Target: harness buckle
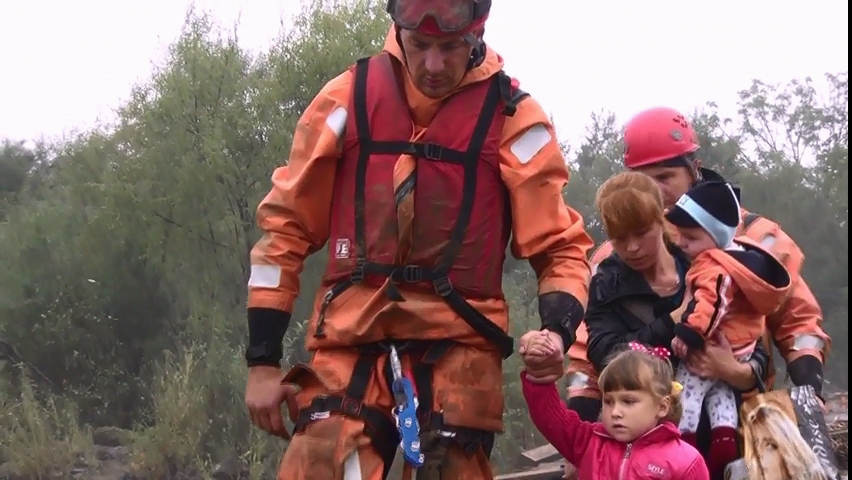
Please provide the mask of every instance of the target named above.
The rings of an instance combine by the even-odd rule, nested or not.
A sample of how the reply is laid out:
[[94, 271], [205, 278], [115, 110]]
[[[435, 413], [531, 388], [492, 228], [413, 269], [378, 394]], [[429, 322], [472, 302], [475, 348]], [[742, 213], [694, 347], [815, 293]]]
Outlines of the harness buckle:
[[354, 284], [360, 283], [364, 279], [366, 271], [366, 260], [362, 258], [358, 258], [354, 267], [350, 275], [350, 281]]
[[415, 265], [404, 265], [402, 268], [401, 275], [403, 280], [408, 283], [418, 283], [423, 281], [423, 270], [421, 266]]
[[341, 412], [346, 415], [354, 417], [359, 417], [363, 406], [362, 402], [352, 398], [347, 397], [343, 397], [341, 403]]
[[423, 156], [427, 159], [435, 161], [442, 160], [443, 146], [435, 143], [424, 143], [423, 146]]
[[443, 276], [438, 278], [433, 281], [433, 286], [435, 291], [438, 295], [442, 297], [446, 297], [451, 294], [453, 290], [453, 286], [451, 281], [447, 276]]

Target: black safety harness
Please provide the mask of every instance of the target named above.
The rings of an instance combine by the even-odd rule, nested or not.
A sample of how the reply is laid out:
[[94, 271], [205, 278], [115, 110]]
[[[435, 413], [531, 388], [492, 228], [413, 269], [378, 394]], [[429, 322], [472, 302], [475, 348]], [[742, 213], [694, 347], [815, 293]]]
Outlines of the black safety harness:
[[[315, 336], [321, 338], [325, 336], [323, 327], [326, 312], [331, 302], [350, 287], [363, 281], [368, 274], [391, 279], [385, 292], [392, 301], [405, 301], [395, 284], [399, 282], [412, 283], [431, 282], [435, 292], [472, 328], [498, 348], [503, 358], [510, 356], [514, 347], [512, 337], [472, 306], [452, 284], [449, 278], [450, 270], [459, 252], [474, 206], [478, 165], [485, 140], [501, 100], [506, 104], [501, 113], [507, 116], [515, 115], [517, 103], [528, 94], [511, 86], [511, 79], [502, 71], [493, 76], [467, 149], [459, 150], [432, 143], [405, 141], [378, 141], [371, 138], [367, 107], [368, 57], [357, 61], [354, 74], [354, 110], [359, 149], [356, 167], [354, 199], [356, 264], [349, 276], [333, 285], [324, 296], [320, 307]], [[436, 266], [386, 264], [368, 260], [366, 252], [365, 209], [365, 194], [367, 165], [371, 154], [409, 154], [419, 159], [457, 163], [464, 167], [464, 175], [461, 206], [448, 243]], [[301, 410], [295, 428], [296, 432], [303, 431], [308, 424], [330, 413], [337, 413], [364, 420], [366, 433], [384, 461], [386, 478], [400, 440], [394, 420], [385, 409], [364, 404], [364, 396], [376, 362], [393, 344], [399, 353], [408, 353], [412, 361], [412, 374], [419, 402], [418, 415], [422, 431], [435, 430], [451, 433], [451, 437], [471, 454], [480, 446], [489, 454], [493, 444], [493, 433], [480, 430], [446, 425], [440, 412], [434, 411], [432, 386], [434, 365], [455, 343], [451, 340], [411, 340], [405, 341], [381, 342], [359, 346], [361, 353], [357, 360], [348, 386], [342, 395], [322, 395], [315, 398], [309, 406]], [[385, 361], [384, 376], [390, 386], [392, 377], [389, 363]]]

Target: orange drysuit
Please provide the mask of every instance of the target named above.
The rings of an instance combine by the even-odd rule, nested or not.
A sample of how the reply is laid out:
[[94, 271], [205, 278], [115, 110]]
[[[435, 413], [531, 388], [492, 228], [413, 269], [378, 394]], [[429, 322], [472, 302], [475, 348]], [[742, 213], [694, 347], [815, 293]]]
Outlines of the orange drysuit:
[[[568, 397], [586, 397], [598, 400], [602, 398], [597, 382], [598, 375], [594, 367], [588, 359], [587, 353], [588, 337], [588, 330], [584, 320], [576, 331], [576, 339], [569, 349], [568, 354], [569, 361], [566, 371]], [[593, 275], [598, 264], [612, 253], [611, 243], [607, 241], [593, 251], [589, 260]]]
[[[822, 327], [823, 318], [821, 308], [806, 282], [801, 275], [801, 267], [804, 261], [804, 254], [792, 238], [784, 232], [778, 224], [767, 218], [742, 209], [743, 219], [738, 229], [737, 236], [745, 236], [757, 242], [776, 256], [784, 265], [791, 276], [792, 284], [786, 301], [773, 313], [767, 316], [764, 342], [770, 361], [764, 380], [767, 388], [771, 389], [774, 383], [775, 371], [772, 359], [772, 342], [776, 345], [788, 366], [796, 361], [805, 362], [811, 357], [823, 364], [832, 342]], [[573, 349], [568, 372], [593, 370], [592, 366], [585, 355], [585, 351], [578, 348], [575, 355]], [[611, 241], [607, 240], [595, 250], [592, 264], [596, 264], [613, 252]], [[811, 379], [806, 374], [792, 380], [797, 384], [820, 383], [820, 388], [814, 385], [817, 391], [821, 390], [822, 376], [821, 372], [817, 378]], [[581, 335], [578, 328], [578, 343]], [[585, 324], [580, 328], [585, 332]], [[592, 391], [590, 387], [585, 391]]]
[[[351, 282], [341, 294], [325, 296], [336, 284], [332, 267], [316, 297], [305, 346], [314, 353], [309, 365], [296, 365], [284, 379], [301, 387], [298, 397], [300, 413], [295, 434], [282, 459], [278, 479], [378, 480], [386, 475], [397, 446], [380, 442], [395, 435], [393, 421], [387, 422], [394, 401], [387, 384], [387, 352], [379, 347], [384, 340], [411, 340], [412, 349], [400, 351], [404, 370], [413, 371], [420, 402], [432, 405], [431, 417], [421, 420], [423, 452], [428, 456], [441, 454], [441, 478], [467, 480], [492, 478], [488, 455], [494, 432], [501, 431], [503, 406], [501, 353], [434, 292], [404, 283], [395, 284], [405, 300], [391, 300], [387, 291], [390, 283]], [[355, 72], [349, 69], [325, 85], [298, 121], [287, 169], [282, 166], [273, 173], [273, 187], [258, 207], [257, 220], [265, 234], [251, 252], [252, 278], [249, 282], [249, 307], [292, 311], [304, 258], [322, 247], [330, 238], [336, 208], [352, 208], [353, 198], [333, 194], [349, 187], [340, 162], [357, 143], [349, 130]], [[515, 114], [504, 118], [494, 155], [507, 198], [505, 218], [510, 229], [513, 255], [529, 259], [539, 278], [539, 293], [567, 292], [586, 307], [590, 274], [586, 255], [592, 244], [580, 215], [563, 203], [561, 190], [570, 177], [549, 119], [538, 103], [527, 96], [516, 104]], [[406, 97], [415, 139], [420, 137], [447, 101], [427, 98], [417, 91], [404, 68], [398, 70], [400, 90], [385, 93]], [[508, 305], [501, 292], [487, 296], [467, 296], [466, 301], [503, 331], [508, 331]], [[468, 72], [456, 92], [461, 95], [502, 72], [503, 60], [490, 48], [483, 62]], [[333, 259], [346, 260], [358, 246], [338, 237], [329, 247]], [[396, 231], [396, 219], [379, 208], [366, 214], [378, 226]], [[401, 63], [403, 57], [392, 27], [383, 49]], [[416, 231], [445, 219], [415, 218]], [[431, 381], [418, 381], [418, 369], [426, 367]], [[379, 190], [387, 189], [387, 185], [379, 182], [365, 187]], [[441, 438], [451, 436], [457, 441], [446, 445]], [[470, 109], [478, 111], [482, 105], [471, 105]]]
[[679, 323], [675, 324], [675, 335], [685, 341], [690, 348], [703, 349], [704, 340], [720, 332], [731, 345], [735, 355], [742, 357], [750, 355], [765, 332], [765, 318], [780, 306], [790, 289], [790, 276], [785, 267], [771, 254], [744, 236], [734, 240], [734, 247], [727, 249], [714, 248], [703, 251], [693, 259], [686, 277], [686, 285], [690, 292], [686, 297], [691, 299]]
[[755, 241], [775, 255], [786, 267], [791, 276], [792, 284], [788, 297], [783, 305], [766, 319], [767, 332], [764, 341], [770, 359], [765, 386], [772, 390], [775, 374], [771, 345], [772, 339], [787, 364], [787, 372], [795, 385], [811, 384], [821, 394], [822, 382], [822, 365], [825, 361], [832, 341], [822, 327], [823, 319], [821, 307], [801, 274], [801, 269], [805, 256], [793, 239], [775, 222], [767, 218], [743, 209], [743, 218], [738, 233]]

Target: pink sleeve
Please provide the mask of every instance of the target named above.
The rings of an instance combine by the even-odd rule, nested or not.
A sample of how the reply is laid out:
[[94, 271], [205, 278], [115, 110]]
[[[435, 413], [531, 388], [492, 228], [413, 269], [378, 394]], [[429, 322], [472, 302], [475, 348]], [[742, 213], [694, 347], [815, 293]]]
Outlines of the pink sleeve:
[[683, 480], [710, 480], [709, 471], [704, 459], [699, 453], [690, 466], [686, 468], [680, 478]]
[[583, 456], [590, 442], [595, 423], [582, 421], [577, 413], [567, 408], [566, 404], [559, 394], [555, 383], [541, 384], [530, 382], [526, 376], [526, 372], [521, 372], [523, 394], [528, 405], [530, 416], [535, 426], [560, 454], [575, 466]]

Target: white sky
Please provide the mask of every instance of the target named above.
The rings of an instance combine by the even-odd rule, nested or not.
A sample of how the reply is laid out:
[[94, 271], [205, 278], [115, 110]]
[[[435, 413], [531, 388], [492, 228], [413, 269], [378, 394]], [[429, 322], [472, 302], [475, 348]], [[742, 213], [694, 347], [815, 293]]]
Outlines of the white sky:
[[[747, 87], [753, 77], [776, 83], [807, 76], [822, 80], [822, 73], [848, 70], [848, 3], [844, 0], [495, 0], [485, 39], [506, 58], [507, 71], [521, 80], [522, 88], [534, 95], [555, 118], [560, 136], [574, 143], [583, 133], [591, 112], [604, 108], [616, 112], [620, 120], [645, 107], [660, 103], [689, 110], [715, 99], [728, 115], [735, 113], [736, 91]], [[167, 46], [178, 35], [190, 2], [186, 0], [0, 0], [0, 138], [26, 139], [61, 136], [75, 128], [90, 128], [98, 118], [110, 120], [112, 110], [127, 96], [133, 83], [146, 80], [153, 63], [163, 58]], [[264, 49], [280, 30], [281, 22], [298, 9], [298, 0], [196, 0], [196, 8], [209, 11], [222, 27], [230, 27], [240, 17], [239, 37], [246, 48]]]

